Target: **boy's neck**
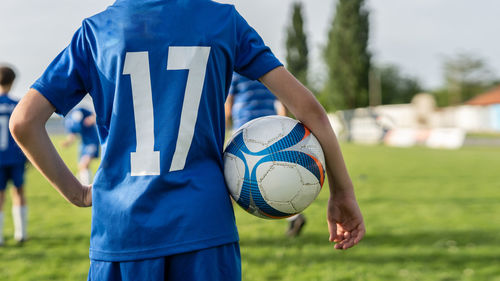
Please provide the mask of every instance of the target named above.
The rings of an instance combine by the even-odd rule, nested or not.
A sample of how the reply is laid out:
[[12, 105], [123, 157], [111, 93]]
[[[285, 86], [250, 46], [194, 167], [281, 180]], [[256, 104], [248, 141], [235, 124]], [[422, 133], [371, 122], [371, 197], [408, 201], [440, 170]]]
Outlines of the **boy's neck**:
[[11, 86], [0, 86], [0, 96], [3, 96], [8, 94], [11, 88]]

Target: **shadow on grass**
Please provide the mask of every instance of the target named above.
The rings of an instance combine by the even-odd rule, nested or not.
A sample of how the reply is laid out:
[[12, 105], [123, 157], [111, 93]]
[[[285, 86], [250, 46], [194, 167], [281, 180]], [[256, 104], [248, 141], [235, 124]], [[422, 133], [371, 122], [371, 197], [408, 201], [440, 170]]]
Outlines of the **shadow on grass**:
[[[284, 272], [298, 268], [306, 268], [310, 266], [317, 268], [321, 268], [325, 266], [340, 266], [341, 271], [351, 270], [362, 271], [370, 271], [377, 267], [380, 270], [376, 273], [393, 275], [398, 273], [393, 269], [399, 269], [412, 268], [423, 271], [436, 273], [444, 271], [452, 272], [455, 271], [461, 272], [466, 268], [473, 268], [476, 270], [487, 270], [487, 275], [496, 276], [500, 276], [500, 268], [497, 266], [500, 262], [500, 257], [498, 253], [491, 252], [485, 253], [474, 253], [462, 252], [452, 253], [445, 250], [429, 252], [424, 251], [420, 252], [414, 252], [402, 250], [387, 252], [382, 251], [364, 252], [362, 253], [350, 250], [345, 252], [341, 252], [331, 249], [331, 250], [314, 253], [310, 252], [306, 253], [302, 252], [298, 255], [295, 253], [285, 253], [281, 255], [268, 255], [264, 256], [253, 252], [242, 252], [242, 260], [250, 264], [254, 267], [267, 265], [271, 263], [276, 265], [280, 272]], [[385, 280], [405, 280], [400, 278], [395, 279], [390, 278]], [[442, 280], [440, 279], [421, 279], [424, 280]]]
[[[263, 253], [265, 248], [274, 248], [273, 252], [283, 252], [276, 256], [275, 262], [280, 263], [283, 259], [297, 265], [301, 263], [322, 263], [333, 260], [356, 263], [378, 264], [382, 265], [390, 263], [402, 264], [410, 262], [424, 264], [433, 263], [437, 267], [445, 265], [454, 267], [469, 264], [478, 264], [485, 265], [498, 264], [500, 260], [500, 251], [496, 251], [500, 246], [500, 236], [497, 231], [444, 231], [398, 234], [379, 234], [367, 235], [359, 245], [348, 251], [338, 251], [333, 249], [333, 245], [329, 244], [325, 235], [303, 233], [304, 235], [294, 239], [283, 239], [283, 237], [265, 237], [253, 239], [241, 239], [240, 244], [245, 254], [243, 258], [249, 262], [259, 264], [264, 261], [259, 253]], [[246, 246], [252, 249], [245, 251]], [[330, 247], [331, 251], [325, 249]], [[257, 249], [262, 247], [263, 251]], [[295, 256], [300, 253], [299, 258]]]
[[30, 236], [30, 239], [25, 243], [34, 243], [42, 245], [46, 247], [63, 247], [67, 245], [81, 245], [83, 244], [89, 246], [89, 239], [90, 239], [89, 235], [74, 235], [76, 234], [68, 235], [62, 235], [58, 233], [53, 235], [34, 235]]
[[[372, 235], [367, 237], [356, 247], [347, 251], [334, 250], [332, 245], [328, 243], [323, 235], [307, 234], [296, 239], [287, 240], [280, 237], [264, 239], [242, 240], [242, 259], [254, 267], [265, 266], [271, 263], [282, 272], [293, 271], [295, 267], [312, 266], [319, 268], [326, 266], [335, 265], [363, 271], [378, 268], [384, 273], [387, 267], [392, 270], [396, 268], [411, 268], [431, 272], [440, 272], [444, 270], [461, 272], [466, 268], [473, 268], [477, 270], [485, 270], [487, 275], [496, 276], [500, 275], [500, 268], [495, 265], [500, 264], [500, 239], [495, 232], [470, 231], [472, 232], [438, 232], [395, 235]], [[388, 280], [403, 280], [389, 278]]]
[[[449, 231], [421, 232], [397, 234], [385, 234], [379, 233], [366, 235], [362, 242], [363, 247], [377, 247], [386, 246], [401, 247], [424, 246], [439, 246], [443, 244], [443, 247], [456, 246], [480, 246], [495, 245], [500, 247], [500, 228], [499, 230], [481, 231], [482, 230], [460, 231]], [[239, 244], [243, 247], [282, 246], [305, 244], [323, 246], [327, 244], [328, 234], [306, 233], [297, 238], [289, 239], [282, 236], [264, 236], [252, 239], [242, 238]]]
[[88, 253], [89, 243], [89, 237], [86, 235], [69, 235], [63, 237], [59, 235], [48, 236], [40, 235], [31, 235], [28, 240], [19, 245], [13, 241], [8, 241], [0, 253], [0, 258], [31, 260], [51, 259], [49, 258], [69, 260], [67, 261], [82, 260], [82, 252], [84, 259], [88, 257], [87, 251]]
[[399, 196], [396, 198], [391, 198], [377, 197], [363, 198], [359, 200], [364, 204], [374, 204], [381, 205], [390, 203], [393, 204], [414, 204], [436, 206], [436, 204], [441, 205], [446, 204], [444, 203], [453, 204], [459, 206], [482, 205], [483, 206], [494, 206], [498, 203], [499, 199], [498, 197], [482, 197], [476, 198], [452, 197], [447, 195], [443, 197], [435, 196], [431, 197], [425, 194], [418, 197], [425, 199], [419, 202], [415, 202], [417, 196], [413, 195], [410, 197], [404, 194]]

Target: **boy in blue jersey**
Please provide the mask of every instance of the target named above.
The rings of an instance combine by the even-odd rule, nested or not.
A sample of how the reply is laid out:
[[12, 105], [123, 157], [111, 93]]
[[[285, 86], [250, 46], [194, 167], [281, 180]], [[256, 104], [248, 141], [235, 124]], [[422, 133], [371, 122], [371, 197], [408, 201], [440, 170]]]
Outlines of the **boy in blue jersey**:
[[4, 245], [3, 234], [3, 227], [4, 221], [3, 206], [5, 199], [5, 191], [8, 183], [11, 179], [15, 188], [12, 193], [13, 204], [12, 205], [12, 213], [14, 224], [14, 238], [17, 242], [21, 242], [27, 239], [27, 206], [23, 186], [24, 182], [25, 162], [26, 160], [24, 155], [13, 139], [8, 129], [8, 125], [12, 112], [18, 103], [7, 96], [10, 91], [16, 76], [12, 68], [5, 66], [0, 66], [0, 245]]
[[97, 129], [95, 123], [95, 115], [87, 109], [81, 108], [76, 108], [68, 114], [65, 120], [65, 128], [69, 133], [66, 139], [62, 143], [62, 147], [67, 147], [76, 141], [78, 135], [81, 139], [80, 151], [79, 149], [78, 176], [83, 185], [89, 185], [92, 181], [92, 175], [90, 168], [91, 161], [99, 156], [99, 141], [97, 133]]
[[[249, 79], [234, 72], [225, 106], [226, 122], [226, 127], [232, 120], [232, 131], [235, 131], [244, 124], [254, 119], [265, 116], [272, 115], [277, 115], [286, 116], [286, 109], [266, 87], [261, 83], [257, 81]], [[306, 222], [304, 214], [297, 214], [288, 218], [289, 225], [286, 234], [290, 237], [299, 236]]]
[[[16, 140], [32, 162], [67, 200], [78, 206], [92, 206], [89, 280], [241, 280], [238, 238], [233, 211], [223, 176], [224, 106], [233, 70], [252, 79], [259, 79], [278, 96], [297, 118], [306, 124], [321, 142], [326, 155], [332, 195], [328, 208], [330, 241], [336, 241], [336, 249], [348, 249], [364, 236], [364, 224], [339, 147], [324, 111], [312, 94], [287, 72], [258, 35], [231, 5], [205, 0], [118, 0], [104, 11], [83, 21], [68, 47], [58, 55], [19, 103], [10, 122], [10, 128]], [[67, 168], [48, 138], [44, 124], [53, 112], [66, 114], [88, 93], [92, 96], [102, 151], [101, 161], [92, 186], [82, 185]]]

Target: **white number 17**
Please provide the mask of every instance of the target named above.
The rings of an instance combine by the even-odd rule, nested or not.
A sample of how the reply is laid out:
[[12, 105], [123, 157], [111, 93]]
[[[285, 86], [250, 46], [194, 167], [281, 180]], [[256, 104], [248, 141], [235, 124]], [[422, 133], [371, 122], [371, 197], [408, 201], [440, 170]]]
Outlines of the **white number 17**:
[[[160, 175], [160, 152], [154, 150], [154, 118], [148, 52], [127, 52], [124, 64], [123, 75], [130, 75], [131, 82], [136, 134], [136, 151], [131, 153], [130, 157], [131, 165], [131, 176]], [[185, 69], [189, 70], [187, 80], [181, 112], [178, 136], [175, 149], [169, 171], [176, 171], [184, 169], [187, 156], [192, 142], [206, 71], [207, 64], [210, 52], [210, 47], [192, 46], [194, 47], [169, 47], [168, 53], [167, 70], [180, 70]]]

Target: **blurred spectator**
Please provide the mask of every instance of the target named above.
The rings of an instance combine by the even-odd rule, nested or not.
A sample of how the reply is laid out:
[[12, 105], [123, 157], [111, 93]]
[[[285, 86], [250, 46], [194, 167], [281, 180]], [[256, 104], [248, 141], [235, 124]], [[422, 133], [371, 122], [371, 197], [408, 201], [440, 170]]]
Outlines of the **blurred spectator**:
[[83, 108], [76, 108], [65, 118], [65, 127], [69, 134], [62, 144], [63, 147], [67, 147], [76, 141], [77, 137], [80, 136], [81, 140], [79, 161], [78, 166], [78, 176], [83, 185], [90, 185], [92, 181], [92, 174], [90, 168], [91, 161], [99, 156], [99, 141], [97, 133], [97, 128], [95, 124], [96, 120], [95, 115], [91, 112]]

